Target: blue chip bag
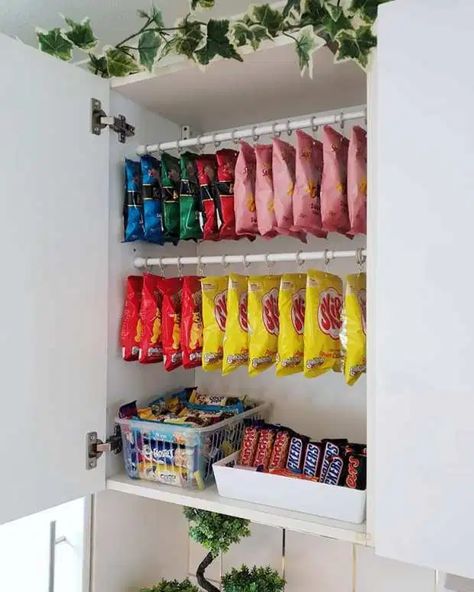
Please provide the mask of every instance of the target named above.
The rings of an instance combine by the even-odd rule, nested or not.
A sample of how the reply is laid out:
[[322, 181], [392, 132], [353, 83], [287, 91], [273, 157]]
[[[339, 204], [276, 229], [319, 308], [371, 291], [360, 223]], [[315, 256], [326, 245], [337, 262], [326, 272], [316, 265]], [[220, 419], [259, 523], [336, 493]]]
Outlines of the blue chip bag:
[[142, 188], [143, 204], [144, 226], [144, 234], [145, 240], [153, 243], [162, 245], [164, 242], [164, 236], [162, 210], [162, 196], [160, 180], [160, 164], [157, 159], [150, 155], [145, 155], [141, 157]]
[[140, 172], [140, 163], [125, 158], [125, 170], [126, 192], [123, 215], [124, 217], [124, 242], [131, 242], [144, 239], [143, 208], [143, 203], [141, 193]]

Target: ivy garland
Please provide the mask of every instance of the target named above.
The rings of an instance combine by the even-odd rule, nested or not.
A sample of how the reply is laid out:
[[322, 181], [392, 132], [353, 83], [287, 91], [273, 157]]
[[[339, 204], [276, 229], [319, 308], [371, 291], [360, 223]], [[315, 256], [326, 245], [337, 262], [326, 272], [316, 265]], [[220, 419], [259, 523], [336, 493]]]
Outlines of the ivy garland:
[[289, 37], [294, 43], [301, 73], [308, 71], [312, 76], [312, 56], [315, 51], [326, 45], [334, 52], [336, 62], [354, 60], [363, 68], [367, 67], [370, 53], [377, 41], [373, 31], [379, 5], [392, 0], [288, 0], [280, 11], [269, 4], [251, 5], [243, 17], [231, 21], [227, 19], [211, 19], [207, 22], [195, 19], [197, 9], [208, 9], [214, 6], [216, 0], [190, 0], [190, 11], [173, 26], [165, 26], [161, 11], [154, 6], [149, 11], [139, 10], [138, 15], [144, 22], [139, 29], [114, 46], [104, 46], [101, 51], [97, 51], [98, 40], [95, 36], [89, 18], [77, 22], [65, 16], [65, 28], [54, 28], [48, 31], [37, 29], [40, 50], [66, 61], [71, 61], [74, 47], [88, 53], [88, 67], [92, 72], [105, 78], [127, 76], [146, 69], [152, 71], [156, 63], [168, 55], [181, 55], [205, 67], [216, 57], [244, 61], [238, 50], [247, 46], [257, 51], [263, 40], [272, 40], [281, 36]]

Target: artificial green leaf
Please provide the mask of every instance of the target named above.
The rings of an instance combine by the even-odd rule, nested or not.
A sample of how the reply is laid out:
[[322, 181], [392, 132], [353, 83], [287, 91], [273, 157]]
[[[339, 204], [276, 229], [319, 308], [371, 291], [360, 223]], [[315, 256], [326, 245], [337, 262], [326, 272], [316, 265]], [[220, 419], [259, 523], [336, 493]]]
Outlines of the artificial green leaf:
[[304, 9], [301, 16], [301, 22], [300, 20], [302, 26], [311, 25], [316, 29], [320, 28], [324, 20], [328, 14], [325, 8], [321, 4], [320, 0], [304, 0]]
[[280, 32], [284, 19], [282, 13], [278, 10], [273, 8], [268, 4], [258, 5], [252, 6], [251, 11], [249, 15], [253, 22], [253, 24], [258, 24], [266, 28], [269, 34], [274, 38]]
[[158, 28], [164, 28], [164, 23], [162, 13], [160, 9], [153, 5], [151, 11], [150, 17]]
[[341, 31], [336, 38], [338, 45], [338, 50], [336, 54], [336, 61], [339, 62], [352, 59], [358, 62], [364, 70], [368, 66], [368, 61], [371, 50], [377, 45], [377, 39], [373, 34], [370, 26], [362, 26], [352, 31]]
[[107, 65], [107, 70], [110, 77], [121, 77], [136, 73], [140, 71], [140, 67], [136, 60], [128, 53], [123, 49], [112, 47], [108, 47], [105, 52], [105, 57]]
[[159, 48], [161, 44], [161, 37], [153, 31], [145, 31], [140, 37], [138, 43], [138, 50], [140, 62], [146, 68], [150, 71], [152, 71]]
[[73, 45], [71, 41], [64, 36], [59, 28], [55, 28], [49, 31], [43, 31], [38, 29], [36, 32], [40, 50], [44, 52], [59, 58], [65, 61], [71, 60], [72, 56], [72, 51]]
[[196, 10], [197, 8], [208, 9], [213, 8], [215, 3], [215, 0], [190, 0], [190, 4], [191, 10]]
[[227, 552], [232, 544], [238, 543], [242, 538], [250, 536], [249, 521], [244, 519], [187, 507], [184, 507], [184, 514], [189, 522], [189, 535], [191, 539], [201, 545], [216, 557], [222, 552]]
[[199, 23], [183, 19], [177, 23], [179, 31], [164, 45], [161, 56], [167, 55], [174, 52], [179, 55], [183, 55], [190, 59], [194, 59], [194, 53], [201, 45], [204, 42], [205, 36]]
[[65, 20], [70, 29], [64, 33], [69, 40], [77, 47], [84, 50], [89, 50], [95, 47], [97, 40], [92, 30], [89, 17], [78, 23], [69, 18], [65, 17]]
[[196, 60], [203, 65], [207, 65], [214, 57], [219, 56], [228, 59], [235, 59], [239, 61], [243, 61], [241, 56], [237, 51], [229, 38], [229, 30], [230, 24], [228, 19], [218, 20], [210, 19], [207, 25], [207, 31], [206, 44], [194, 53]]
[[343, 13], [342, 7], [329, 3], [328, 2], [325, 6], [326, 9], [332, 19], [332, 20], [336, 21], [340, 18]]
[[296, 37], [296, 50], [300, 69], [302, 76], [308, 68], [310, 77], [312, 77], [313, 65], [313, 53], [326, 44], [326, 41], [320, 36], [316, 35], [311, 25], [307, 25], [299, 31]]
[[377, 16], [378, 10], [378, 6], [384, 3], [388, 2], [393, 0], [352, 0], [349, 10], [352, 15], [357, 13], [366, 21], [372, 23], [374, 22]]
[[149, 588], [145, 588], [140, 590], [140, 592], [199, 592], [199, 589], [190, 582], [187, 578], [185, 581], [179, 582], [176, 580], [171, 581], [163, 580], [156, 585]]
[[100, 75], [103, 78], [109, 78], [110, 76], [108, 72], [107, 61], [104, 56], [96, 56], [90, 53], [89, 56], [90, 62], [89, 60], [88, 69], [96, 75]]
[[288, 17], [290, 11], [294, 10], [298, 12], [302, 11], [301, 10], [301, 0], [287, 0], [286, 4], [283, 9], [282, 14], [284, 18]]
[[353, 30], [353, 26], [350, 18], [349, 18], [342, 12], [340, 16], [335, 22], [328, 13], [323, 20], [324, 30], [328, 37], [333, 41], [334, 41], [339, 33], [344, 30], [348, 31]]
[[147, 19], [149, 18], [149, 14], [144, 10], [142, 9], [138, 9], [137, 12], [138, 16], [141, 18]]
[[253, 49], [257, 50], [262, 40], [266, 38], [270, 38], [266, 28], [261, 25], [253, 24], [248, 25], [243, 21], [235, 21], [230, 24], [230, 36], [235, 46], [240, 47], [250, 44]]

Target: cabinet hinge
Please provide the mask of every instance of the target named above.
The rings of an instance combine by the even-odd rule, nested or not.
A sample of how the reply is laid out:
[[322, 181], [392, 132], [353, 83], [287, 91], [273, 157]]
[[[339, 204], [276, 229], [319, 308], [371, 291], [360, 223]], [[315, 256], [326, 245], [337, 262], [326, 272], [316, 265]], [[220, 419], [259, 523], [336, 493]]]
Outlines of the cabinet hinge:
[[89, 470], [97, 467], [97, 460], [101, 457], [104, 452], [111, 452], [114, 454], [119, 454], [122, 450], [122, 440], [120, 426], [116, 425], [114, 429], [114, 434], [108, 437], [105, 443], [98, 438], [97, 432], [89, 432], [86, 436], [87, 455], [86, 464], [86, 468]]
[[91, 100], [91, 132], [95, 135], [100, 135], [103, 129], [108, 127], [119, 135], [119, 142], [125, 143], [127, 137], [131, 137], [135, 135], [135, 127], [128, 123], [124, 115], [112, 116], [107, 116], [107, 115], [102, 108], [101, 101], [93, 98]]

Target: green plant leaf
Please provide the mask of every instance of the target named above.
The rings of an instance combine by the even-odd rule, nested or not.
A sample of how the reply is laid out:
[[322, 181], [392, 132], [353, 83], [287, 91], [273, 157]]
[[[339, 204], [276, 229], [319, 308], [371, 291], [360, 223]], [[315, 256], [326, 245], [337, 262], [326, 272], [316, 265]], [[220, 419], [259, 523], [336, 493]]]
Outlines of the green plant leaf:
[[278, 572], [270, 567], [257, 567], [255, 566], [250, 569], [244, 565], [238, 569], [233, 568], [230, 572], [226, 573], [222, 579], [223, 592], [283, 592], [285, 585], [285, 580], [279, 576]]
[[190, 582], [188, 578], [180, 583], [176, 580], [171, 581], [163, 580], [159, 583], [151, 588], [145, 588], [140, 590], [140, 592], [199, 592], [199, 589]]
[[355, 60], [364, 70], [367, 66], [370, 53], [377, 43], [377, 38], [373, 35], [371, 26], [362, 26], [352, 31], [341, 31], [336, 38], [338, 45], [338, 50], [335, 58], [337, 62], [345, 61], [351, 59]]
[[367, 22], [373, 23], [377, 16], [378, 10], [378, 6], [393, 0], [352, 0], [349, 10], [352, 15], [357, 13]]
[[150, 71], [152, 71], [159, 48], [161, 44], [161, 39], [159, 35], [153, 31], [145, 31], [140, 37], [138, 43], [138, 51], [140, 63]]
[[137, 12], [138, 16], [141, 18], [148, 19], [149, 17], [149, 16], [148, 12], [142, 9], [138, 9]]
[[343, 13], [343, 10], [341, 6], [332, 4], [330, 3], [326, 3], [325, 6], [326, 9], [332, 19], [332, 20], [336, 21], [340, 18]]
[[105, 51], [105, 57], [107, 65], [107, 70], [110, 77], [121, 77], [136, 73], [140, 71], [140, 67], [136, 60], [123, 49], [112, 47], [108, 47]]
[[319, 29], [322, 25], [324, 20], [328, 14], [327, 10], [321, 4], [320, 0], [304, 0], [304, 9], [301, 16], [301, 26], [312, 25], [315, 29]]
[[151, 17], [155, 25], [160, 28], [164, 28], [164, 23], [163, 19], [162, 12], [160, 9], [153, 5], [151, 11], [150, 17]]
[[228, 35], [230, 23], [228, 19], [218, 20], [210, 19], [207, 25], [207, 31], [206, 44], [195, 52], [194, 55], [199, 63], [206, 66], [214, 57], [219, 56], [228, 59], [235, 59], [242, 62], [242, 58], [232, 43]]
[[313, 28], [311, 25], [307, 25], [299, 31], [296, 37], [296, 50], [300, 69], [302, 76], [308, 68], [310, 77], [312, 77], [313, 67], [313, 53], [325, 45], [326, 45], [326, 41], [315, 33]]
[[100, 75], [103, 78], [109, 78], [110, 76], [108, 72], [107, 61], [104, 56], [96, 56], [90, 52], [89, 56], [89, 60], [88, 69], [96, 75]]
[[189, 537], [217, 557], [222, 552], [227, 552], [232, 544], [240, 542], [242, 538], [250, 536], [249, 521], [244, 519], [224, 515], [197, 509], [185, 507], [184, 514], [189, 522]]
[[167, 55], [171, 53], [175, 53], [179, 55], [183, 55], [190, 59], [194, 59], [194, 53], [201, 45], [205, 40], [205, 36], [202, 30], [201, 25], [197, 22], [190, 21], [186, 19], [183, 19], [177, 23], [179, 30], [163, 47], [161, 54], [163, 56]]
[[65, 17], [65, 21], [70, 28], [70, 30], [64, 33], [69, 40], [77, 47], [83, 50], [89, 50], [95, 47], [97, 43], [97, 40], [93, 33], [89, 18], [85, 18], [79, 23], [69, 18]]
[[248, 14], [254, 25], [255, 24], [259, 24], [267, 29], [268, 33], [273, 37], [277, 36], [281, 30], [284, 19], [282, 13], [278, 10], [273, 8], [268, 4], [263, 4], [261, 5], [256, 5], [252, 6]]
[[301, 12], [301, 4], [302, 0], [287, 0], [282, 12], [283, 17], [286, 18], [292, 10], [299, 12]]
[[335, 40], [338, 34], [343, 30], [350, 31], [354, 29], [350, 18], [349, 18], [342, 12], [338, 19], [335, 22], [328, 13], [323, 19], [323, 23], [325, 32], [331, 40]]
[[59, 58], [65, 61], [71, 60], [72, 56], [72, 51], [73, 45], [70, 40], [65, 37], [64, 36], [59, 28], [55, 28], [49, 31], [43, 31], [38, 29], [36, 32], [40, 50], [51, 55]]
[[266, 38], [271, 38], [268, 33], [266, 28], [261, 25], [255, 24], [247, 24], [242, 20], [240, 21], [235, 21], [230, 23], [230, 37], [236, 47], [241, 47], [250, 44], [253, 50], [257, 50], [262, 40]]
[[199, 8], [204, 9], [209, 9], [214, 7], [215, 1], [216, 0], [190, 0], [190, 6], [191, 10], [195, 10]]

